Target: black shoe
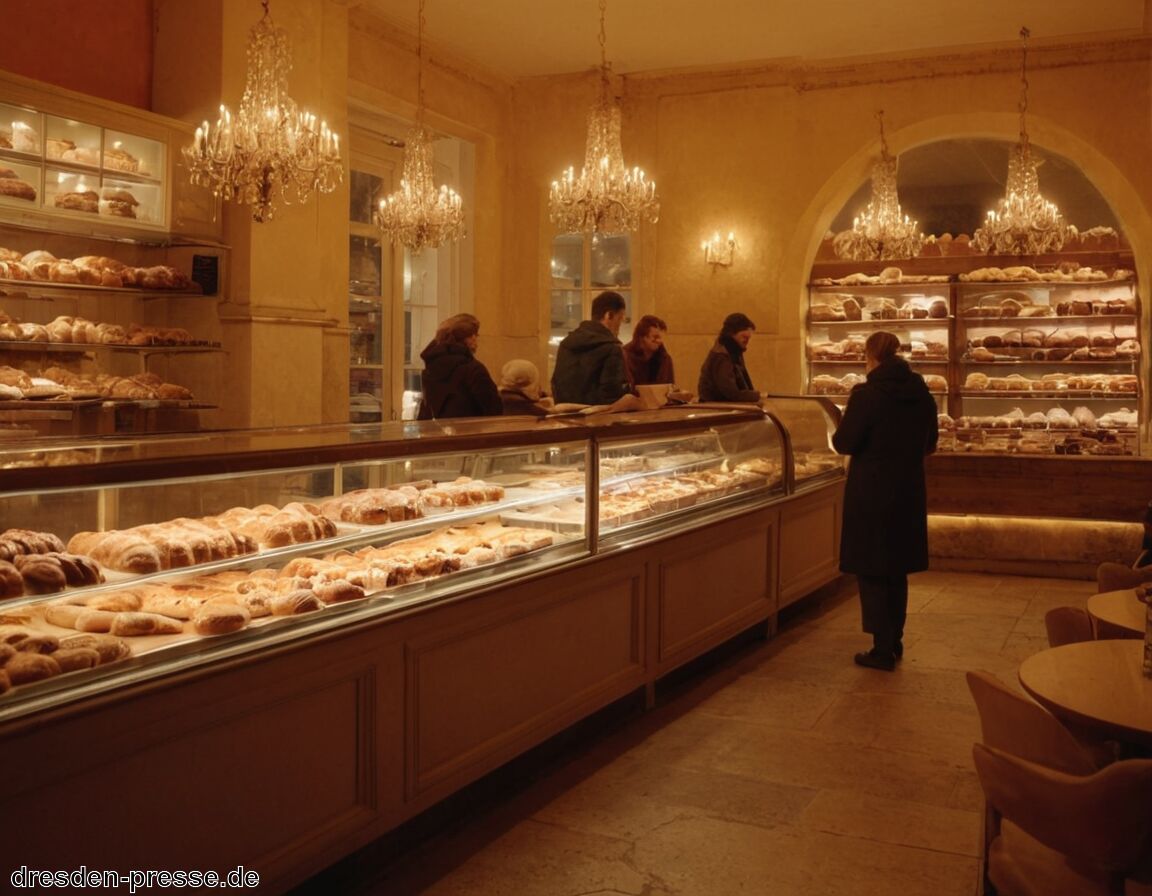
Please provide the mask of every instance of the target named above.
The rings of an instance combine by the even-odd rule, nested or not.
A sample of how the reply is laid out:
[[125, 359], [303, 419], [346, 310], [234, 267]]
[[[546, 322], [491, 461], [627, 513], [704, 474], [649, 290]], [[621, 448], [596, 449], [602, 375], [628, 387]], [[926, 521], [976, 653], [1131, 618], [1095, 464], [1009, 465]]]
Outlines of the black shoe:
[[896, 661], [900, 661], [902, 659], [904, 651], [904, 647], [901, 640], [897, 640], [894, 645], [893, 652]]
[[879, 653], [873, 650], [855, 654], [854, 660], [857, 665], [885, 671], [893, 671], [896, 663], [896, 656], [892, 654]]

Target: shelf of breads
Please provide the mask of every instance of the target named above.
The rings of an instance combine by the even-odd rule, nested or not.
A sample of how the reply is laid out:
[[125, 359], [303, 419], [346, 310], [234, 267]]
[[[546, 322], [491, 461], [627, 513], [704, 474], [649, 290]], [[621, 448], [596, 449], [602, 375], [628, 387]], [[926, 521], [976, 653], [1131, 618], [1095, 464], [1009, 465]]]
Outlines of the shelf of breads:
[[1006, 413], [990, 415], [965, 415], [954, 419], [946, 414], [939, 415], [940, 451], [997, 453], [1125, 456], [1139, 454], [1137, 413], [1126, 408], [1098, 416], [1086, 407], [1076, 407], [1073, 411], [1057, 406], [1044, 411], [1028, 412], [1016, 406]]
[[1119, 355], [1116, 350], [1083, 348], [1073, 350], [1048, 350], [1001, 348], [995, 350], [975, 348], [964, 351], [959, 360], [964, 365], [993, 365], [997, 366], [1053, 364], [1095, 367], [1133, 367], [1139, 358], [1138, 354]]
[[946, 325], [949, 317], [949, 303], [946, 296], [920, 293], [893, 293], [889, 295], [858, 295], [847, 292], [828, 291], [824, 288], [813, 287], [808, 314], [809, 323], [832, 324], [846, 323], [879, 324], [895, 321], [913, 321], [926, 324], [934, 322]]
[[[858, 373], [853, 372], [839, 377], [827, 374], [818, 374], [812, 377], [809, 382], [809, 394], [818, 395], [848, 395], [856, 385], [866, 382], [866, 377], [862, 372]], [[949, 391], [948, 379], [944, 375], [927, 373], [922, 375], [930, 392], [935, 395], [947, 395]]]
[[108, 671], [119, 671], [125, 661], [139, 663], [184, 651], [202, 651], [209, 642], [221, 647], [273, 626], [289, 626], [383, 602], [402, 602], [423, 595], [447, 577], [473, 577], [535, 561], [541, 553], [561, 548], [573, 541], [557, 533], [507, 526], [490, 517], [441, 527], [407, 538], [384, 541], [363, 538], [313, 542], [292, 558], [266, 556], [126, 581], [113, 582], [19, 602], [0, 603], [0, 694], [14, 689], [26, 697], [33, 688], [40, 690], [86, 686]]
[[959, 394], [980, 398], [1007, 395], [1042, 396], [1048, 395], [1095, 396], [1112, 398], [1138, 395], [1140, 390], [1139, 377], [1134, 374], [1067, 372], [1037, 373], [1031, 376], [1016, 373], [1005, 376], [992, 376], [980, 371], [968, 372]]

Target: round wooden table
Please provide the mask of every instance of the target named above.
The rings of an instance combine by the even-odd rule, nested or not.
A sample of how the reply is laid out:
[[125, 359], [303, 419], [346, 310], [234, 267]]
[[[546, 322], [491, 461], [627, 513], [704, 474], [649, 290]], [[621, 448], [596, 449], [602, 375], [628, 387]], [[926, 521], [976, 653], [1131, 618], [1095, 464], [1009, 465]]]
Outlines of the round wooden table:
[[1143, 676], [1143, 640], [1115, 639], [1074, 643], [1042, 651], [1025, 660], [1019, 668], [1019, 680], [1025, 690], [1056, 716], [1070, 723], [1099, 732], [1102, 736], [1152, 749], [1152, 678]]
[[1137, 598], [1133, 588], [1096, 594], [1088, 599], [1087, 608], [1090, 615], [1099, 623], [1104, 623], [1129, 633], [1136, 637], [1144, 637], [1146, 605]]

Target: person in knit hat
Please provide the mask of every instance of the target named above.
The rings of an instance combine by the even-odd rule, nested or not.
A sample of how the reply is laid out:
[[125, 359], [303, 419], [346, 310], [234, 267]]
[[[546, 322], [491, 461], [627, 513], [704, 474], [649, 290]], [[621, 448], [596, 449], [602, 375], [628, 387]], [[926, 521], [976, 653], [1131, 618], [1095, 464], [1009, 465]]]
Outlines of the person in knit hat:
[[1145, 509], [1142, 520], [1143, 524], [1143, 534], [1141, 550], [1131, 567], [1118, 562], [1103, 562], [1097, 569], [1097, 577], [1098, 591], [1103, 592], [1133, 588], [1152, 581], [1152, 502]]
[[519, 415], [544, 416], [550, 412], [553, 404], [552, 400], [542, 395], [538, 369], [533, 362], [523, 359], [516, 359], [508, 362], [502, 367], [499, 388], [499, 394], [503, 404], [505, 415]]

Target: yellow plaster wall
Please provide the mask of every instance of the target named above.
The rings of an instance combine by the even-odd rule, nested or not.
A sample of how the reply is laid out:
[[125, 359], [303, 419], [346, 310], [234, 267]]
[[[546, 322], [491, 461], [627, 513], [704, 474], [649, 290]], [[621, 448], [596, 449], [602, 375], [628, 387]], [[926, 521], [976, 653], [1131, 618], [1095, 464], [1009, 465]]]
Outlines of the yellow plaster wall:
[[[885, 108], [889, 143], [894, 154], [924, 143], [960, 137], [1017, 138], [1018, 55], [1013, 51], [805, 66], [779, 66], [643, 76], [627, 80], [623, 132], [625, 161], [643, 166], [657, 182], [662, 205], [660, 222], [641, 231], [637, 267], [638, 313], [655, 312], [670, 323], [668, 345], [677, 362], [678, 379], [690, 385], [724, 315], [735, 309], [749, 314], [759, 327], [747, 357], [754, 380], [763, 389], [798, 391], [802, 383], [805, 282], [821, 238], [835, 214], [867, 178], [878, 148], [874, 112]], [[1146, 160], [1151, 149], [1149, 41], [1130, 40], [1092, 46], [1041, 48], [1030, 53], [1029, 130], [1033, 143], [1075, 161], [1115, 208], [1136, 251], [1139, 277], [1149, 283], [1147, 263], [1152, 240], [1148, 211], [1152, 179]], [[542, 321], [546, 313], [548, 257], [546, 208], [547, 182], [568, 164], [581, 163], [584, 113], [594, 93], [588, 75], [523, 81], [516, 88], [513, 139], [518, 147], [512, 213], [522, 224], [520, 245], [508, 245], [505, 254], [526, 294], [530, 276], [520, 270], [536, 251], [536, 305], [525, 305], [524, 315]], [[739, 243], [735, 265], [714, 270], [703, 262], [700, 241], [715, 230], [735, 232]], [[527, 233], [533, 220], [543, 232], [537, 241]]]
[[[226, 395], [219, 423], [226, 426], [288, 425], [347, 419], [348, 339], [326, 338], [325, 334], [347, 325], [347, 227], [348, 189], [346, 180], [338, 189], [301, 205], [278, 201], [271, 221], [255, 224], [248, 207], [226, 202], [221, 208], [225, 241], [229, 246], [229, 276], [218, 311], [224, 334]], [[262, 12], [256, 6], [223, 0], [160, 0], [155, 8], [158, 35], [154, 100], [159, 112], [215, 122], [217, 104], [223, 101], [236, 113], [245, 86], [247, 36]], [[310, 111], [347, 139], [347, 5], [339, 0], [279, 0], [272, 11], [273, 22], [287, 31], [294, 57], [288, 91], [299, 107]], [[204, 74], [203, 78], [180, 78], [182, 70]], [[213, 59], [218, 76], [205, 75], [213, 67]]]

